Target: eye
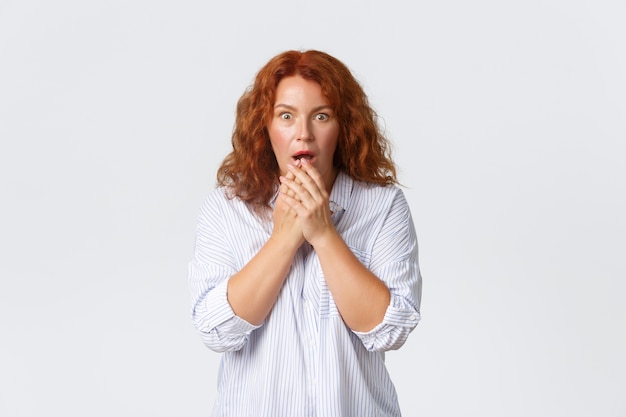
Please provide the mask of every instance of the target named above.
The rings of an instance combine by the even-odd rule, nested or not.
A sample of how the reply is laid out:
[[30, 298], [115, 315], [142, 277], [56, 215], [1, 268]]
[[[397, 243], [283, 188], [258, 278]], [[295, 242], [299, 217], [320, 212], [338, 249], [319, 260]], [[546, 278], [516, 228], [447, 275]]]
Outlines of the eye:
[[321, 121], [325, 121], [329, 120], [330, 116], [327, 114], [324, 113], [320, 113], [315, 116], [315, 118], [316, 120]]
[[292, 116], [291, 114], [287, 112], [284, 112], [279, 114], [279, 117], [284, 120], [289, 120], [293, 117]]

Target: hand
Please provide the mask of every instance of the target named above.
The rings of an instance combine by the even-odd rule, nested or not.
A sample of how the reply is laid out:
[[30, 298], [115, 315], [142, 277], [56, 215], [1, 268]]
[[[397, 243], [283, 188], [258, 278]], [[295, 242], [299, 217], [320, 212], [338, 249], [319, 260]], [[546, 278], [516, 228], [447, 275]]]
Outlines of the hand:
[[[282, 191], [276, 200], [276, 202], [273, 214], [274, 226], [272, 234], [272, 237], [276, 239], [284, 239], [289, 245], [293, 245], [297, 248], [303, 243], [304, 239], [301, 228], [297, 221], [297, 216], [295, 211], [288, 205], [283, 196]], [[285, 176], [291, 180], [295, 180], [295, 175], [289, 171]], [[290, 193], [292, 197], [295, 197], [295, 193]], [[281, 190], [283, 187], [281, 184]]]
[[322, 177], [314, 166], [309, 163], [307, 159], [302, 159], [300, 164], [296, 166], [290, 165], [288, 175], [280, 177], [280, 196], [296, 214], [304, 237], [311, 245], [315, 246], [316, 242], [327, 233], [335, 231], [329, 206], [329, 196]]

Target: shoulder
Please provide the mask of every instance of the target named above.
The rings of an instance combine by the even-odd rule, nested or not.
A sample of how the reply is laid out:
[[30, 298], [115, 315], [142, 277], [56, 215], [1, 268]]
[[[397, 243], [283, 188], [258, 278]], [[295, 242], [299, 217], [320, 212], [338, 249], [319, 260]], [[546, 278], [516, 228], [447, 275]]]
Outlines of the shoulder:
[[388, 208], [392, 205], [406, 205], [406, 199], [403, 191], [398, 185], [382, 185], [371, 183], [358, 181], [354, 181], [353, 196], [359, 203], [359, 205], [365, 205], [369, 207], [376, 206], [382, 208]]
[[211, 217], [219, 215], [223, 216], [234, 211], [236, 211], [238, 206], [245, 206], [245, 204], [238, 198], [231, 193], [227, 187], [221, 186], [215, 188], [208, 193], [201, 206], [200, 212], [201, 216], [207, 217]]
[[389, 206], [397, 197], [403, 199], [403, 194], [401, 189], [397, 186], [393, 184], [387, 185], [383, 185], [364, 181], [360, 181], [349, 176], [346, 172], [340, 171], [334, 185], [330, 196], [331, 200], [345, 208], [350, 207], [355, 208], [362, 207], [369, 208]]
[[234, 194], [230, 188], [221, 186], [210, 191], [202, 204], [200, 211], [200, 220], [212, 224], [214, 228], [224, 229], [225, 228], [234, 228], [238, 229], [242, 227], [252, 226], [257, 227], [257, 223], [266, 223], [267, 219], [259, 212], [254, 210], [252, 206], [242, 200]]
[[226, 187], [216, 187], [208, 192], [202, 204], [202, 210], [210, 209], [210, 208], [224, 204], [228, 199], [228, 193]]
[[354, 188], [361, 192], [378, 194], [379, 195], [395, 195], [402, 192], [401, 188], [394, 184], [387, 185], [383, 185], [367, 182], [354, 180]]

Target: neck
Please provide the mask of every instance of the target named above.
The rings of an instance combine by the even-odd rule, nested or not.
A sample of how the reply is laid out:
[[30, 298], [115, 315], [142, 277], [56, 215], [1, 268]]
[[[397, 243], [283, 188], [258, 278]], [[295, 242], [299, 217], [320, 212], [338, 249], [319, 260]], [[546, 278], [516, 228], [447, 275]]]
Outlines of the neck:
[[338, 169], [334, 166], [332, 170], [329, 174], [324, 180], [326, 189], [326, 191], [330, 194], [332, 190], [333, 185], [338, 173]]

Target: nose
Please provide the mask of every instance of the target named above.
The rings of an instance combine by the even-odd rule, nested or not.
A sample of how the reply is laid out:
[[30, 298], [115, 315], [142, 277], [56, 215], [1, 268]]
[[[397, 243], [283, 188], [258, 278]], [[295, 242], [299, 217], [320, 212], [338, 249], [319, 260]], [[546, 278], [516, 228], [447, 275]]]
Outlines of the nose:
[[313, 135], [312, 130], [311, 121], [306, 119], [307, 118], [303, 118], [298, 125], [297, 138], [297, 140], [302, 141], [309, 141], [313, 140]]

